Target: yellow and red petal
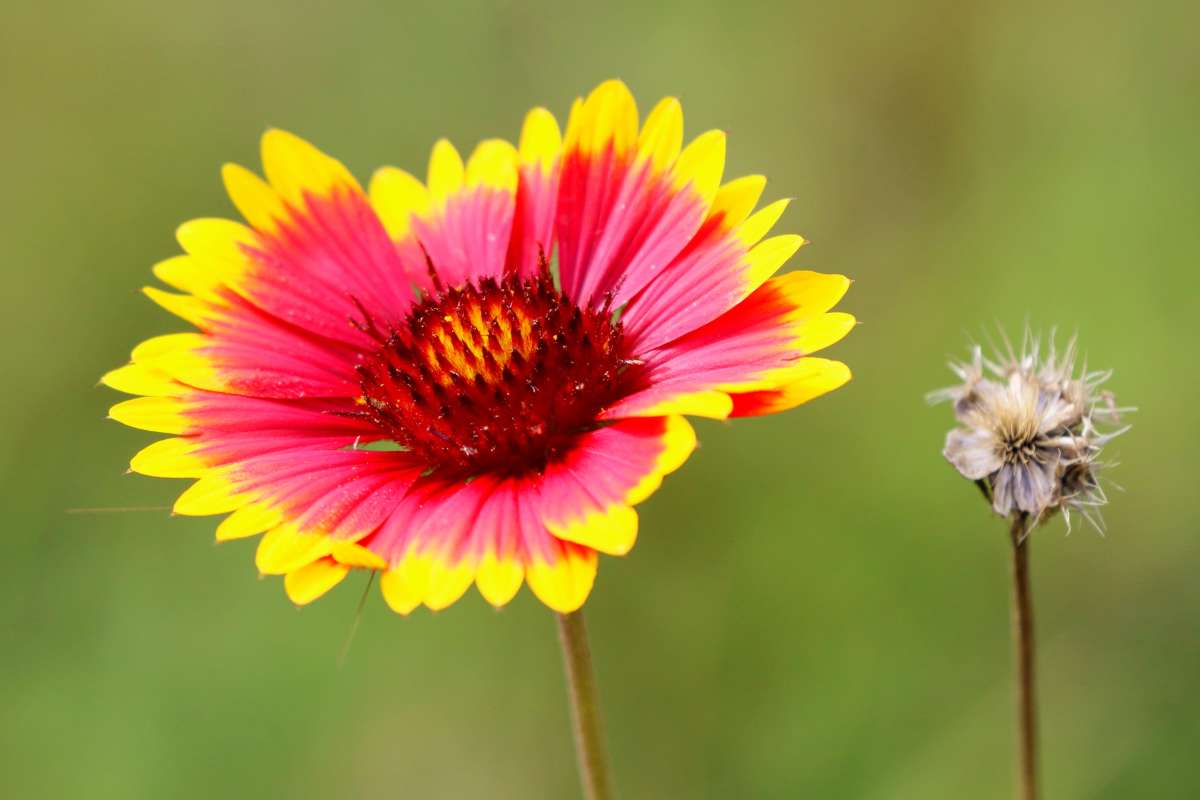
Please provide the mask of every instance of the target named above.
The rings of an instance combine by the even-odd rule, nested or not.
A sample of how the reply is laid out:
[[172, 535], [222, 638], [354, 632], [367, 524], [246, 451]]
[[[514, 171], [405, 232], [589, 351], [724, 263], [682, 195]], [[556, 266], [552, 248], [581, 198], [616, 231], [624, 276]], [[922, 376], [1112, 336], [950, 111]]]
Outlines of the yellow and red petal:
[[227, 166], [223, 172], [231, 197], [253, 228], [251, 235], [234, 235], [233, 223], [225, 223], [223, 231], [210, 225], [203, 248], [183, 247], [196, 257], [217, 252], [236, 274], [238, 294], [277, 323], [281, 334], [316, 334], [335, 342], [362, 345], [364, 337], [346, 321], [360, 317], [362, 307], [383, 318], [405, 311], [412, 303], [410, 277], [364, 192], [345, 166], [304, 140], [283, 131], [270, 130], [262, 138], [262, 152], [265, 182], [239, 167]]
[[[394, 241], [401, 261], [424, 271], [427, 259], [436, 266], [439, 280], [447, 286], [502, 274], [509, 255], [520, 184], [525, 180], [518, 150], [502, 139], [488, 139], [479, 144], [465, 163], [452, 144], [443, 139], [434, 146], [428, 168], [427, 187], [408, 173], [391, 167], [378, 170], [370, 183], [371, 202]], [[414, 278], [414, 284], [429, 289], [429, 278], [423, 274]]]
[[123, 393], [153, 397], [173, 397], [184, 393], [188, 390], [164, 372], [146, 366], [131, 363], [110, 371], [101, 377], [100, 383]]
[[482, 510], [489, 498], [492, 484], [486, 477], [466, 484], [447, 484], [434, 480], [414, 484], [404, 499], [396, 504], [367, 546], [391, 566], [386, 573], [387, 583], [383, 589], [390, 605], [401, 614], [421, 603], [433, 610], [441, 610], [456, 602], [474, 581], [481, 552], [472, 542], [478, 518], [486, 515]]
[[476, 569], [475, 584], [482, 597], [491, 605], [498, 608], [504, 606], [514, 598], [523, 583], [525, 575], [525, 565], [519, 560], [511, 556], [502, 558], [492, 551], [485, 551], [480, 559]]
[[[230, 514], [218, 527], [217, 538], [221, 541], [264, 533], [256, 550], [255, 563], [261, 575], [289, 575], [288, 594], [299, 604], [304, 596], [313, 598], [333, 584], [335, 575], [356, 568], [381, 570], [389, 566], [382, 557], [362, 544], [395, 510], [421, 472], [398, 453], [348, 450], [325, 451], [317, 447], [305, 450], [274, 450], [210, 468], [176, 501], [175, 513], [195, 515]], [[186, 449], [176, 445], [159, 445], [165, 451], [184, 449], [186, 459], [196, 451], [190, 440]], [[231, 450], [214, 447], [207, 455], [220, 459]], [[330, 562], [325, 569], [308, 566], [323, 560]], [[174, 455], [164, 451], [163, 458]]]
[[565, 293], [578, 303], [600, 303], [611, 292], [614, 306], [624, 305], [671, 262], [700, 228], [711, 204], [724, 167], [724, 135], [714, 131], [700, 136], [675, 156], [675, 130], [682, 127], [681, 115], [670, 100], [658, 105], [639, 136], [637, 107], [627, 87], [617, 80], [603, 83], [572, 111], [564, 143], [556, 215], [556, 226], [561, 280]]
[[388, 567], [386, 560], [366, 547], [356, 542], [336, 539], [331, 546], [331, 556], [339, 563], [347, 566], [375, 570], [382, 570]]
[[[716, 320], [645, 355], [648, 387], [622, 400], [605, 413], [610, 418], [656, 415], [679, 408], [693, 408], [689, 413], [720, 418], [735, 413], [736, 394], [765, 391], [781, 391], [788, 386], [787, 401], [779, 399], [778, 408], [808, 400], [836, 386], [829, 370], [815, 370], [803, 365], [804, 358], [842, 338], [856, 323], [850, 314], [826, 312], [841, 296], [850, 283], [843, 277], [796, 271], [770, 280], [743, 301]], [[762, 410], [776, 406], [775, 402], [755, 404]], [[731, 396], [728, 405], [718, 401], [719, 394]]]
[[672, 96], [662, 100], [652, 109], [640, 131], [638, 141], [638, 159], [649, 162], [652, 168], [660, 172], [667, 170], [678, 158], [682, 149], [683, 133], [683, 121], [682, 108], [678, 100]]
[[290, 600], [298, 606], [306, 605], [322, 596], [342, 581], [349, 573], [350, 567], [340, 563], [329, 557], [323, 557], [286, 574], [284, 582], [286, 592]]
[[[354, 544], [377, 529], [425, 467], [409, 462], [403, 453], [354, 450], [359, 420], [329, 415], [320, 407], [228, 395], [195, 393], [181, 397], [148, 397], [126, 402], [170, 404], [166, 410], [139, 410], [142, 427], [174, 428], [176, 432], [197, 431], [186, 436], [159, 441], [142, 450], [132, 461], [131, 469], [149, 475], [199, 478], [175, 501], [175, 513], [190, 515], [230, 514], [217, 528], [218, 541], [265, 533], [255, 559], [263, 574], [289, 574], [325, 556], [346, 567], [383, 568], [387, 563], [368, 549]], [[157, 342], [143, 347], [138, 357], [148, 357], [166, 345]], [[151, 425], [166, 413], [171, 424]], [[127, 413], [119, 407], [113, 416], [126, 417]]]
[[407, 615], [421, 605], [422, 598], [417, 592], [404, 578], [398, 569], [385, 570], [380, 579], [380, 590], [388, 606], [395, 612], [402, 615]]
[[162, 396], [135, 397], [119, 403], [109, 408], [109, 417], [130, 427], [159, 433], [180, 434], [187, 432], [191, 426], [185, 415], [185, 405], [179, 398]]
[[597, 560], [595, 550], [558, 539], [548, 530], [541, 505], [541, 487], [537, 481], [527, 478], [498, 479], [484, 475], [468, 483], [441, 483], [433, 479], [413, 489], [409, 503], [398, 505], [395, 514], [368, 543], [378, 553], [386, 554], [390, 564], [381, 587], [389, 606], [399, 613], [408, 613], [420, 604], [437, 611], [456, 601], [473, 582], [486, 601], [497, 608], [507, 604], [526, 581], [536, 596], [552, 609], [565, 612], [577, 609], [586, 598], [594, 580]]
[[265, 533], [259, 540], [255, 555], [255, 563], [261, 575], [283, 575], [300, 569], [330, 554], [332, 545], [332, 537], [324, 533], [309, 533], [300, 531], [290, 523], [285, 523]]
[[697, 444], [694, 431], [684, 417], [672, 416], [622, 420], [582, 436], [574, 449], [561, 462], [548, 465], [540, 483], [540, 513], [548, 529], [558, 538], [613, 555], [624, 555], [633, 547], [637, 533], [637, 516], [632, 506], [643, 501], [660, 485], [663, 477], [681, 466]]
[[732, 394], [733, 407], [730, 416], [734, 417], [755, 416], [785, 411], [841, 387], [851, 379], [851, 372], [844, 363], [820, 358], [805, 358], [800, 361], [796, 368], [778, 376], [772, 388]]
[[349, 352], [341, 345], [314, 337], [263, 314], [241, 297], [230, 295], [218, 302], [205, 300], [193, 295], [178, 295], [149, 288], [145, 292], [159, 303], [205, 330], [201, 333], [181, 333], [156, 337], [140, 344], [133, 352], [133, 363], [188, 387], [253, 396], [283, 398], [306, 397], [351, 397], [358, 389]]
[[251, 226], [220, 219], [196, 219], [180, 227], [177, 237], [187, 254], [159, 263], [154, 273], [185, 294], [175, 294], [148, 287], [147, 294], [165, 308], [198, 326], [204, 332], [176, 338], [173, 348], [135, 359], [193, 388], [265, 397], [350, 397], [358, 390], [353, 371], [353, 353], [370, 346], [371, 338], [350, 322], [393, 319], [412, 305], [411, 281], [395, 249], [358, 184], [341, 164], [292, 134], [274, 130], [263, 136], [264, 181], [243, 168], [227, 164], [223, 173], [230, 195]]
[[786, 200], [777, 201], [750, 215], [765, 185], [765, 178], [750, 176], [731, 181], [719, 189], [702, 227], [665, 269], [630, 302], [622, 318], [628, 334], [640, 349], [654, 349], [690, 332], [715, 319], [742, 301], [774, 274], [805, 242], [800, 236], [786, 235], [760, 242], [788, 205]]
[[263, 533], [281, 524], [283, 520], [283, 511], [278, 507], [258, 502], [248, 502], [223, 519], [216, 529], [216, 538], [219, 542], [245, 538]]
[[384, 167], [377, 170], [372, 177], [369, 187], [370, 202], [391, 238], [396, 241], [404, 240], [410, 232], [413, 219], [428, 214], [432, 201], [428, 189], [418, 178], [403, 170], [392, 167]]
[[581, 608], [593, 588], [598, 565], [597, 551], [565, 541], [551, 539], [546, 542], [545, 549], [532, 552], [526, 565], [526, 580], [535, 596], [545, 605], [558, 613], [570, 613]]
[[289, 211], [286, 202], [276, 189], [253, 172], [237, 164], [228, 163], [222, 166], [222, 178], [226, 191], [234, 205], [251, 227], [268, 234], [275, 233], [280, 223], [289, 217]]
[[178, 478], [199, 478], [209, 469], [209, 464], [197, 454], [197, 442], [192, 438], [176, 437], [157, 441], [139, 451], [131, 460], [130, 469], [139, 474], [155, 477]]
[[342, 189], [359, 189], [357, 182], [349, 171], [338, 161], [330, 157], [305, 140], [289, 132], [277, 129], [270, 129], [261, 138], [261, 156], [265, 175], [272, 188], [279, 194], [283, 201], [294, 208], [302, 207], [310, 197], [324, 197]]
[[519, 178], [506, 269], [521, 275], [533, 275], [538, 272], [540, 257], [551, 258], [555, 246], [555, 215], [559, 176], [559, 162], [562, 149], [562, 137], [557, 122], [551, 113], [542, 108], [535, 108], [526, 116], [519, 139], [518, 154]]

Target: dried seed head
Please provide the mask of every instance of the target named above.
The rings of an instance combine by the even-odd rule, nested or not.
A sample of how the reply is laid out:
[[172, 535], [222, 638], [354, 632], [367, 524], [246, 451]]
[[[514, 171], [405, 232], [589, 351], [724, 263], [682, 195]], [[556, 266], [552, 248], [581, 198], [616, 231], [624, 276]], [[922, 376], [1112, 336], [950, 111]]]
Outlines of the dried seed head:
[[963, 476], [978, 482], [990, 498], [994, 511], [1002, 516], [1027, 513], [1036, 525], [1061, 510], [1070, 528], [1072, 510], [1077, 512], [1102, 532], [1104, 523], [1096, 509], [1108, 502], [1098, 476], [1104, 465], [1099, 459], [1104, 445], [1128, 427], [1102, 434], [1096, 428], [1097, 419], [1119, 424], [1121, 414], [1134, 410], [1117, 408], [1110, 393], [1098, 391], [1111, 372], [1074, 372], [1077, 353], [1074, 338], [1060, 353], [1051, 334], [1048, 350], [1042, 358], [1039, 340], [1027, 332], [1019, 355], [1006, 338], [1003, 354], [986, 359], [979, 346], [974, 347], [969, 362], [949, 365], [962, 383], [929, 394], [929, 402], [951, 401], [960, 426], [948, 433], [943, 454]]

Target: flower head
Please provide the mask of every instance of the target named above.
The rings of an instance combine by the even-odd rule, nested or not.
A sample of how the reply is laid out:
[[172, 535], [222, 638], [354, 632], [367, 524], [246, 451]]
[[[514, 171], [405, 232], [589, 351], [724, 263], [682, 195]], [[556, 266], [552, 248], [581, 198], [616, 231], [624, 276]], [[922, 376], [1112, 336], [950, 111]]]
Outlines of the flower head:
[[564, 135], [544, 108], [527, 114], [517, 147], [500, 140], [484, 140], [465, 162], [446, 140], [434, 145], [426, 182], [394, 167], [377, 170], [365, 192], [344, 166], [293, 135], [272, 129], [261, 140], [265, 179], [232, 164], [223, 170], [226, 189], [247, 223], [205, 218], [188, 222], [177, 233], [185, 254], [155, 265], [154, 274], [177, 292], [145, 288], [150, 298], [199, 330], [151, 338], [134, 349], [131, 363], [104, 376], [106, 385], [140, 396], [112, 407], [111, 416], [133, 427], [170, 434], [133, 457], [132, 470], [146, 475], [196, 479], [173, 507], [180, 514], [229, 514], [216, 528], [219, 541], [261, 534], [255, 561], [261, 574], [282, 574], [291, 600], [307, 604], [356, 569], [379, 570], [384, 598], [399, 613], [448, 606], [472, 584], [496, 607], [508, 602], [524, 582], [549, 607], [566, 612], [581, 606], [593, 585], [598, 553], [625, 555], [635, 543], [638, 505], [693, 452], [695, 436], [684, 415], [724, 418], [779, 412], [832, 390], [851, 377], [844, 364], [809, 356], [846, 335], [855, 320], [832, 309], [849, 286], [846, 277], [802, 271], [772, 277], [804, 242], [792, 234], [765, 238], [787, 204], [780, 200], [754, 212], [766, 180], [753, 175], [722, 183], [726, 137], [713, 130], [682, 146], [682, 112], [673, 97], [659, 102], [640, 126], [634, 99], [622, 83], [610, 80], [574, 104]]
[[1070, 526], [1070, 511], [1077, 511], [1101, 531], [1104, 523], [1094, 510], [1108, 501], [1099, 481], [1102, 447], [1127, 427], [1102, 435], [1094, 424], [1099, 417], [1116, 422], [1122, 412], [1133, 409], [1117, 409], [1110, 394], [1098, 390], [1112, 373], [1083, 371], [1075, 375], [1076, 347], [1073, 338], [1062, 352], [1057, 351], [1052, 338], [1044, 359], [1040, 357], [1040, 341], [1028, 333], [1019, 356], [1007, 342], [1004, 355], [985, 360], [979, 346], [973, 348], [970, 362], [950, 364], [962, 383], [930, 394], [930, 401], [951, 401], [961, 427], [948, 432], [943, 455], [965, 477], [981, 483], [996, 513], [1005, 516], [1022, 512], [1038, 522], [1061, 510]]

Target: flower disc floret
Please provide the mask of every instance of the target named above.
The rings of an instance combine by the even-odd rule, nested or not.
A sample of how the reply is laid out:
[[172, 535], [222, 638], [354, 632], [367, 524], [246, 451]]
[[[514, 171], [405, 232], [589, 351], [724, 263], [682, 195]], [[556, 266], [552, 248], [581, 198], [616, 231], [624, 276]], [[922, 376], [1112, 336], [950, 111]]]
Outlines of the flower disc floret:
[[372, 319], [362, 325], [381, 345], [356, 367], [362, 391], [360, 413], [389, 438], [444, 476], [469, 477], [485, 472], [502, 475], [536, 474], [568, 452], [581, 435], [597, 428], [599, 414], [633, 379], [622, 353], [622, 330], [607, 303], [596, 309], [578, 307], [556, 288], [547, 269], [525, 280], [514, 274], [442, 290], [417, 305], [402, 323], [384, 333]]

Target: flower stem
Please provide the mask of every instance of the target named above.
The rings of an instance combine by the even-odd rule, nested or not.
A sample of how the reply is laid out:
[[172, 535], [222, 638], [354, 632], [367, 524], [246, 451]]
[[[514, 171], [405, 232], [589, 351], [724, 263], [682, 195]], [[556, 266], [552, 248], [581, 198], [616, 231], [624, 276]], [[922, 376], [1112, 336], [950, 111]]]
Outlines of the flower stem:
[[1012, 631], [1016, 669], [1017, 735], [1018, 753], [1017, 776], [1017, 797], [1021, 800], [1037, 800], [1036, 727], [1034, 625], [1029, 576], [1029, 557], [1028, 516], [1023, 513], [1014, 513], [1010, 531], [1012, 546]]
[[599, 706], [598, 693], [582, 610], [567, 614], [557, 614], [558, 626], [571, 704], [577, 756], [584, 795], [587, 800], [611, 800], [614, 796]]

